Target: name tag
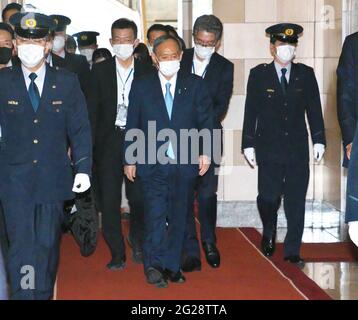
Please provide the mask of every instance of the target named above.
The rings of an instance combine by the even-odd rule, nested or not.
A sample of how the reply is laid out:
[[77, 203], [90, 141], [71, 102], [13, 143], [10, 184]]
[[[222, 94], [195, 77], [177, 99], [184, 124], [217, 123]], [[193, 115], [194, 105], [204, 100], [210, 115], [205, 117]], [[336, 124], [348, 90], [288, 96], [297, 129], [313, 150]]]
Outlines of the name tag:
[[10, 100], [9, 102], [8, 100], [8, 105], [13, 105], [17, 106], [18, 105], [18, 101]]
[[53, 101], [52, 104], [55, 105], [62, 105], [63, 103], [63, 101]]
[[273, 93], [274, 92], [276, 91], [273, 89], [268, 89], [265, 91]]

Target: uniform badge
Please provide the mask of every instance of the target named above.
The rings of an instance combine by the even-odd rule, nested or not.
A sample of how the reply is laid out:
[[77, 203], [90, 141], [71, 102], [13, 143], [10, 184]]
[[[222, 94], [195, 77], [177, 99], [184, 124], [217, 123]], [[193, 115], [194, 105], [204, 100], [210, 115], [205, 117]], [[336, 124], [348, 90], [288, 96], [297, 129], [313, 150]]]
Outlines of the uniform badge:
[[292, 29], [286, 29], [285, 31], [285, 35], [288, 36], [292, 36], [294, 34], [294, 30]]
[[273, 92], [272, 93], [276, 91], [273, 89], [268, 89], [265, 91], [269, 92]]
[[82, 35], [81, 38], [81, 40], [86, 41], [88, 39], [87, 35]]
[[63, 101], [53, 101], [52, 104], [55, 105], [62, 105], [63, 103]]
[[18, 101], [10, 100], [8, 101], [8, 105], [13, 105], [17, 106], [18, 105]]
[[29, 28], [36, 28], [37, 22], [35, 19], [31, 18], [27, 19], [25, 21], [25, 26]]

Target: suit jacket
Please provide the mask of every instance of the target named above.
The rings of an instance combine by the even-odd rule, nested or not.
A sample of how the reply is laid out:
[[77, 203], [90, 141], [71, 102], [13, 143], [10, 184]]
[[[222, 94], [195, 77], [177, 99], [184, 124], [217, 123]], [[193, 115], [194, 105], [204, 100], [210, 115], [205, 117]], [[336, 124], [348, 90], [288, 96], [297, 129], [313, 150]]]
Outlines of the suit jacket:
[[[191, 147], [193, 139], [186, 145], [181, 143], [180, 129], [187, 130], [195, 129], [200, 130], [207, 129], [211, 134], [214, 126], [214, 117], [211, 97], [203, 80], [195, 75], [184, 73], [178, 73], [171, 119], [169, 119], [166, 107], [158, 72], [156, 72], [141, 78], [134, 81], [130, 95], [126, 131], [126, 135], [132, 129], [140, 129], [144, 135], [144, 148], [140, 151], [146, 156], [142, 163], [130, 161], [129, 158], [124, 157], [124, 164], [137, 164], [137, 171], [139, 176], [147, 176], [156, 175], [156, 169], [161, 166], [157, 158], [149, 156], [160, 154], [162, 149], [167, 147], [163, 146], [167, 141], [158, 141], [161, 139], [155, 139], [161, 130], [170, 129], [175, 132], [177, 139], [177, 147], [176, 157], [181, 175], [188, 177], [196, 177], [198, 174], [198, 165], [190, 161], [191, 157]], [[124, 154], [132, 148], [132, 143], [128, 138], [125, 142]], [[181, 162], [181, 156], [187, 155], [189, 160], [187, 164]], [[199, 153], [203, 154], [202, 146], [199, 146]], [[151, 126], [150, 123], [155, 122], [155, 127]]]
[[305, 118], [307, 113], [312, 139], [314, 144], [318, 143], [325, 144], [325, 132], [319, 90], [313, 69], [303, 64], [293, 63], [286, 97], [284, 96], [274, 63], [269, 64], [261, 64], [251, 70], [248, 82], [245, 109], [242, 142], [242, 149], [251, 147], [255, 148], [257, 163], [276, 163], [280, 164], [295, 163], [307, 163], [309, 159], [308, 135]]
[[[232, 62], [215, 52], [212, 56], [206, 71], [204, 79], [206, 83], [213, 101], [213, 106], [216, 120], [215, 124], [215, 128], [222, 128], [221, 123], [227, 112], [229, 107], [229, 105], [233, 90], [233, 78], [234, 66]], [[193, 60], [194, 54], [194, 49], [192, 48], [184, 51], [183, 57], [181, 63], [181, 71], [188, 73], [192, 73]]]
[[71, 147], [75, 173], [91, 174], [92, 151], [91, 134], [85, 99], [76, 76], [64, 70], [56, 70], [46, 64], [46, 74], [39, 108], [35, 114], [27, 90], [21, 66], [6, 68], [0, 71], [0, 102], [2, 107], [0, 111], [0, 123], [2, 130], [2, 138], [0, 143], [1, 171], [1, 183], [2, 198], [6, 201], [14, 201], [27, 199], [39, 203], [57, 202], [72, 198], [73, 170], [67, 151], [69, 142]]
[[[337, 110], [338, 118], [341, 129], [344, 148], [351, 143], [352, 143], [356, 132], [358, 105], [358, 61], [358, 33], [354, 33], [346, 38], [344, 43], [337, 70]], [[345, 153], [344, 161], [343, 165], [347, 168], [349, 163]]]
[[52, 62], [54, 67], [64, 68], [65, 69], [76, 74], [78, 76], [83, 93], [87, 96], [89, 88], [90, 71], [90, 67], [85, 57], [81, 55], [69, 53], [67, 51], [64, 58], [62, 58], [53, 53], [52, 54]]
[[[116, 66], [116, 57], [102, 62], [98, 64], [94, 64], [91, 73], [91, 83], [88, 98], [88, 102], [95, 152], [95, 159], [99, 161], [106, 158], [106, 154], [112, 150], [115, 146], [110, 142], [115, 132], [115, 122], [116, 118], [118, 97]], [[151, 65], [135, 60], [134, 67], [134, 79], [136, 79], [151, 71]]]

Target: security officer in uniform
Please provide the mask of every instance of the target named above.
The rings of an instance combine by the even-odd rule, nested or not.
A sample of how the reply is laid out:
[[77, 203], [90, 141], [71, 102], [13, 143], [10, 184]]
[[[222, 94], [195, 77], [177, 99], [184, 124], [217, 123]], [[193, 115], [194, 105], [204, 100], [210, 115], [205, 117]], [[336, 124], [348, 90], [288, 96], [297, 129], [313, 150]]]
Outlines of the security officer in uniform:
[[67, 70], [77, 74], [80, 82], [81, 87], [86, 97], [88, 93], [89, 80], [90, 76], [90, 66], [84, 57], [81, 55], [70, 53], [65, 51], [66, 35], [66, 30], [71, 21], [68, 17], [60, 15], [51, 15], [50, 17], [55, 21], [57, 25], [54, 33], [53, 44], [52, 52], [47, 59], [47, 61], [51, 66], [63, 68]]
[[[3, 69], [0, 73], [0, 106], [0, 124], [2, 131], [0, 154], [2, 163], [0, 188], [6, 227], [9, 238], [9, 252], [7, 261], [10, 283], [11, 299], [50, 299], [53, 293], [58, 263], [61, 228], [63, 216], [63, 202], [74, 197], [74, 192], [82, 193], [90, 187], [90, 175], [92, 163], [92, 151], [91, 134], [85, 99], [76, 76], [68, 71], [54, 69], [45, 63], [45, 54], [50, 48], [49, 34], [56, 26], [50, 17], [36, 13], [18, 13], [11, 17], [11, 24], [15, 26], [15, 41], [21, 65]], [[76, 175], [74, 180], [67, 150], [70, 143]]]
[[243, 128], [242, 147], [245, 157], [251, 166], [255, 166], [255, 154], [257, 159], [258, 169], [258, 191], [257, 204], [263, 225], [262, 250], [266, 256], [272, 256], [274, 252], [277, 222], [277, 212], [281, 203], [281, 196], [283, 196], [285, 213], [287, 220], [287, 232], [284, 243], [284, 259], [302, 268], [305, 264], [300, 255], [300, 249], [304, 225], [305, 201], [309, 180], [309, 148], [305, 117], [307, 115], [314, 147], [314, 157], [318, 162], [322, 159], [325, 149], [325, 132], [318, 86], [313, 69], [303, 64], [293, 62], [299, 37], [304, 30], [300, 25], [283, 23], [269, 27], [266, 31], [270, 36], [270, 50], [275, 60], [271, 64], [260, 64], [251, 70], [248, 82]]
[[87, 60], [91, 67], [92, 68], [93, 63], [92, 58], [93, 60], [93, 53], [98, 47], [97, 40], [97, 36], [101, 35], [97, 32], [91, 31], [83, 31], [72, 35], [77, 38], [78, 49], [79, 49], [81, 55], [85, 56]]

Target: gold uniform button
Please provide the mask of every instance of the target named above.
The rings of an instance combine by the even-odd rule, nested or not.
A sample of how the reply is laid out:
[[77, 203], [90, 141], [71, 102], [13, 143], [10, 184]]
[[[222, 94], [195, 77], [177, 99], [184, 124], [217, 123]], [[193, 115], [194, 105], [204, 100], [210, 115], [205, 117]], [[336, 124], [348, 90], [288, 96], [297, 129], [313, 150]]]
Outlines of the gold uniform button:
[[39, 141], [36, 139], [34, 139], [33, 142], [34, 144], [38, 144]]
[[37, 164], [38, 162], [38, 160], [33, 160], [33, 164]]
[[39, 122], [38, 119], [34, 119], [33, 123], [34, 122], [36, 124]]

